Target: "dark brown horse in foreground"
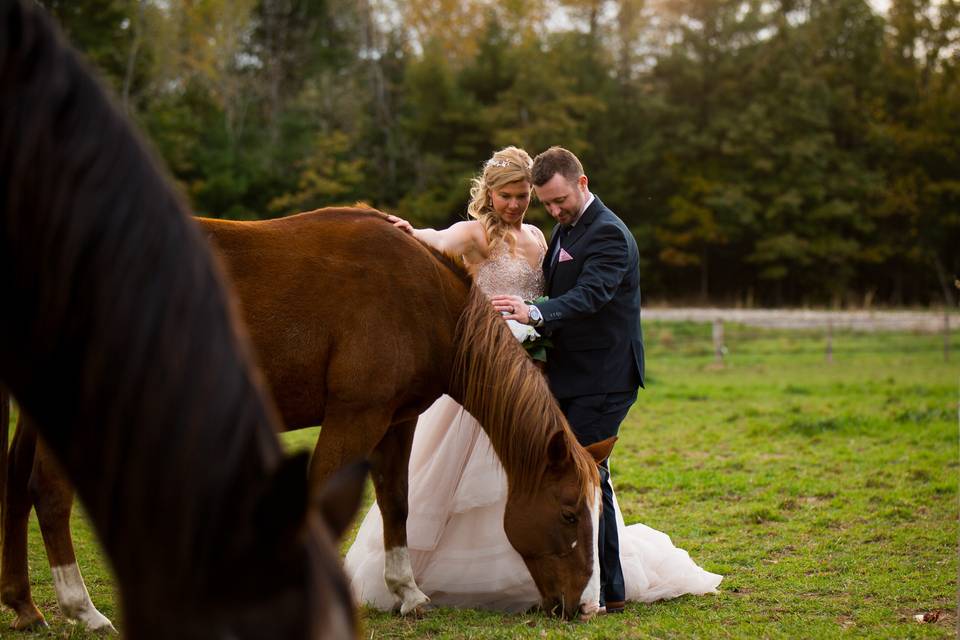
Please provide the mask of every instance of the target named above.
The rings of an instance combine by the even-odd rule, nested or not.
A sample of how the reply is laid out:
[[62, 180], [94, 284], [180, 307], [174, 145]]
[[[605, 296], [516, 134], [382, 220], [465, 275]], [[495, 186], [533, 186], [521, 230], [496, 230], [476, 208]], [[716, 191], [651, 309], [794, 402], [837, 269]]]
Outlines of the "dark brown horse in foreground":
[[[545, 608], [570, 617], [582, 609], [590, 616], [600, 593], [595, 542], [598, 509], [596, 460], [608, 455], [612, 440], [592, 446], [590, 453], [577, 443], [543, 378], [480, 291], [462, 269], [391, 226], [379, 212], [360, 209], [332, 209], [261, 222], [200, 221], [201, 227], [224, 257], [236, 289], [259, 360], [288, 430], [322, 424], [310, 473], [316, 483], [346, 461], [368, 455], [384, 525], [387, 582], [405, 614], [428, 602], [415, 583], [406, 547], [407, 467], [417, 415], [446, 392], [478, 418], [505, 468], [510, 487], [504, 525], [508, 538], [524, 559], [540, 591]], [[45, 539], [70, 540], [65, 518], [58, 527], [44, 528]], [[36, 500], [56, 499], [55, 481], [42, 481], [49, 489], [34, 496]]]
[[[355, 625], [347, 584], [338, 561], [333, 536], [347, 526], [362, 489], [363, 470], [333, 487], [333, 496], [308, 492], [305, 457], [285, 459], [275, 432], [276, 417], [254, 369], [221, 278], [204, 241], [122, 117], [117, 114], [72, 51], [62, 44], [33, 0], [0, 0], [0, 301], [0, 386], [10, 389], [77, 490], [117, 577], [126, 635], [131, 638], [341, 638], [353, 636]], [[18, 503], [8, 500], [3, 515], [5, 526], [18, 518]], [[3, 582], [3, 601], [15, 605], [17, 583]], [[61, 566], [53, 572], [57, 584], [80, 576]], [[5, 548], [23, 541], [25, 529], [13, 536], [6, 526]], [[30, 467], [20, 467], [11, 477], [13, 491]], [[0, 430], [6, 454], [6, 397]], [[4, 555], [4, 573], [21, 570]]]

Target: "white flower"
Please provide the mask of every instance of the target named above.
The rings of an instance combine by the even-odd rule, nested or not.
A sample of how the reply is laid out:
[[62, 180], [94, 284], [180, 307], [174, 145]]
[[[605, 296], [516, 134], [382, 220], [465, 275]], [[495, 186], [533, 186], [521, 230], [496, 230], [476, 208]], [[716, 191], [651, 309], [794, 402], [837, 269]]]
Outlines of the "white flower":
[[532, 326], [520, 323], [511, 319], [506, 321], [515, 338], [522, 343], [529, 341], [534, 341], [540, 337], [540, 335]]

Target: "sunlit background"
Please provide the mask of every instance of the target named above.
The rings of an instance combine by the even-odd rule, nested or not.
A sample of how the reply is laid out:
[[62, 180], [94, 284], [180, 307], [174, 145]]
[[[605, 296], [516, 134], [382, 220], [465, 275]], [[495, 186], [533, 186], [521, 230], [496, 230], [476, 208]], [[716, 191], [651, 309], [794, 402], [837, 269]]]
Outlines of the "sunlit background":
[[[744, 307], [798, 305], [845, 307], [955, 305], [960, 264], [960, 89], [956, 3], [931, 0], [803, 0], [756, 2], [737, 0], [253, 0], [139, 0], [135, 2], [44, 0], [79, 48], [83, 50], [152, 140], [196, 212], [213, 216], [261, 218], [361, 200], [405, 216], [418, 225], [441, 227], [463, 218], [470, 178], [494, 149], [513, 143], [536, 153], [553, 143], [569, 147], [583, 158], [593, 189], [628, 223], [641, 249], [645, 302], [667, 304], [713, 303]], [[549, 234], [552, 221], [535, 205], [527, 217]]]

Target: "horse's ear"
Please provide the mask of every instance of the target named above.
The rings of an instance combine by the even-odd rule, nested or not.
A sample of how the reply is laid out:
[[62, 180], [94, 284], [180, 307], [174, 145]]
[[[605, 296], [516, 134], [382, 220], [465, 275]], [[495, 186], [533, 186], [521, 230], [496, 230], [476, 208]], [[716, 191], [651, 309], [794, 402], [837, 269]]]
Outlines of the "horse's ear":
[[560, 466], [566, 463], [570, 456], [570, 450], [566, 435], [563, 431], [557, 431], [551, 437], [548, 443], [547, 450], [547, 457], [550, 467]]
[[594, 459], [597, 464], [602, 463], [611, 453], [615, 443], [618, 439], [617, 435], [585, 447]]
[[300, 528], [306, 514], [307, 498], [307, 469], [310, 455], [306, 452], [300, 452], [283, 459], [271, 475], [266, 488], [257, 502], [254, 519], [256, 528], [264, 538], [280, 540]]
[[359, 461], [347, 465], [338, 470], [326, 481], [315, 500], [316, 507], [336, 539], [340, 539], [351, 523], [360, 506], [362, 501], [369, 464], [364, 461]]

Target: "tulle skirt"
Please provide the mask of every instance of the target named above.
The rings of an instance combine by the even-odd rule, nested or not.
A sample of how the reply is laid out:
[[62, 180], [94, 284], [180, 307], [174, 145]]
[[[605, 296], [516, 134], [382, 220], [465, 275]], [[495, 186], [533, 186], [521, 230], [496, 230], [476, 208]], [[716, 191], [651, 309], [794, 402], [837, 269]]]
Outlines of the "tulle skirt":
[[[434, 605], [516, 612], [523, 611], [539, 603], [539, 593], [521, 557], [510, 544], [502, 527], [507, 494], [507, 479], [487, 437], [475, 419], [450, 397], [444, 395], [420, 416], [414, 438], [409, 469], [409, 509], [407, 529], [411, 562], [417, 583]], [[625, 526], [618, 504], [616, 509], [627, 600], [649, 602], [683, 595], [713, 593], [723, 577], [700, 569], [684, 550], [674, 547], [668, 535], [641, 524]], [[396, 604], [384, 581], [383, 523], [376, 503], [366, 515], [344, 562], [356, 601], [389, 611]]]

